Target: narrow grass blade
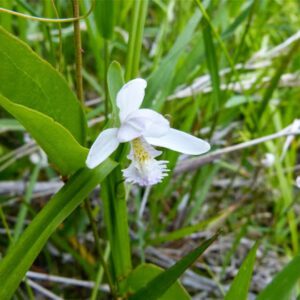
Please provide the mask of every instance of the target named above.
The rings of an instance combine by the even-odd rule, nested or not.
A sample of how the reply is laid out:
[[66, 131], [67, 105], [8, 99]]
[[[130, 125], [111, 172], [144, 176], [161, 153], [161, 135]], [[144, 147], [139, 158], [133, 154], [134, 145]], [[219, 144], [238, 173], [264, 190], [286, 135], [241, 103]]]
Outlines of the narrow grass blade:
[[271, 98], [273, 94], [279, 83], [279, 81], [283, 73], [286, 69], [291, 61], [293, 57], [297, 52], [300, 46], [300, 41], [297, 41], [287, 54], [283, 58], [272, 79], [269, 86], [266, 90], [257, 113], [257, 120], [261, 120], [255, 124], [260, 125], [262, 125], [263, 122], [266, 123], [266, 120], [262, 117]]
[[212, 98], [213, 98], [211, 102], [211, 111], [214, 112], [218, 110], [221, 104], [221, 100], [222, 98], [221, 96], [220, 81], [218, 63], [218, 59], [217, 59], [215, 47], [212, 36], [211, 32], [211, 28], [210, 28], [207, 23], [203, 31], [203, 36], [204, 40], [205, 50], [207, 64], [209, 71], [212, 84]]
[[128, 299], [130, 300], [145, 300], [143, 299], [152, 300], [156, 300], [166, 292], [178, 279], [184, 272], [187, 268], [191, 266], [204, 251], [217, 239], [218, 235], [214, 235], [212, 238], [207, 240], [203, 243], [197, 248], [183, 258], [173, 266], [164, 272], [160, 274], [148, 283], [145, 287], [141, 289], [135, 294]]
[[183, 30], [179, 35], [173, 47], [161, 62], [160, 66], [150, 75], [148, 82], [148, 86], [147, 91], [143, 104], [144, 107], [152, 107], [158, 110], [162, 107], [165, 97], [169, 91], [170, 84], [174, 75], [175, 67], [184, 49], [192, 39], [195, 31], [202, 17], [201, 13], [197, 10], [190, 19], [186, 26]]
[[256, 256], [256, 252], [258, 247], [258, 243], [256, 243], [252, 248], [247, 256], [243, 262], [243, 263], [239, 271], [230, 287], [230, 288], [225, 297], [224, 300], [234, 300], [232, 299], [246, 300], [248, 296], [248, 292], [251, 280], [254, 265]]
[[287, 300], [291, 299], [290, 296], [294, 288], [300, 277], [300, 256], [296, 256], [283, 270], [279, 272], [271, 282], [259, 295], [256, 300]]
[[48, 203], [34, 219], [16, 243], [0, 263], [0, 280], [1, 284], [0, 295], [0, 299], [10, 299], [30, 267], [53, 232], [71, 213], [104, 178], [116, 167], [116, 163], [110, 160], [107, 160], [98, 167], [92, 170], [86, 168], [80, 170], [72, 176], [68, 182]]
[[140, 57], [142, 46], [142, 41], [145, 22], [148, 5], [148, 0], [141, 1], [133, 1], [134, 8], [131, 27], [129, 38], [128, 48], [126, 61], [126, 65], [125, 80], [128, 81], [132, 79], [138, 75], [139, 64], [140, 62]]
[[40, 164], [36, 164], [38, 165], [35, 165], [31, 175], [30, 177], [29, 184], [26, 190], [24, 198], [24, 202], [21, 207], [18, 214], [17, 219], [14, 230], [13, 239], [15, 241], [17, 240], [23, 231], [23, 228], [25, 221], [28, 209], [28, 207], [30, 204], [33, 192], [34, 187], [36, 182], [37, 181], [40, 170]]

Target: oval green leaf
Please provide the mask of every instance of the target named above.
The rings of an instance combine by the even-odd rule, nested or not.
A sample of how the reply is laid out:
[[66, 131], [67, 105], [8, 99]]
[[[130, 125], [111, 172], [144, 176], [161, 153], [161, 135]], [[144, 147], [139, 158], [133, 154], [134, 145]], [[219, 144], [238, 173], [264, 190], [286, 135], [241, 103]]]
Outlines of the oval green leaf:
[[[132, 294], [139, 290], [146, 285], [153, 279], [164, 271], [163, 269], [156, 266], [152, 264], [142, 264], [135, 269], [131, 273], [127, 279], [126, 284], [126, 289], [129, 294]], [[187, 300], [191, 298], [181, 284], [177, 281], [160, 297], [157, 299], [162, 300]]]
[[12, 102], [0, 95], [0, 104], [10, 113], [30, 132], [33, 137], [45, 151], [48, 154], [50, 161], [54, 163], [61, 173], [66, 175], [75, 171], [84, 166], [88, 150], [79, 144], [67, 129], [50, 117], [37, 111]]
[[85, 142], [86, 122], [82, 108], [80, 104], [62, 76], [49, 64], [32, 51], [30, 47], [0, 27], [0, 57], [1, 61], [0, 76], [0, 93], [11, 102], [22, 105], [48, 116], [68, 130], [81, 145]]
[[167, 291], [179, 278], [198, 258], [217, 238], [219, 236], [216, 234], [211, 238], [206, 240], [198, 247], [185, 256], [170, 268], [162, 272], [156, 276], [140, 289], [133, 295], [128, 298], [131, 300], [145, 300], [143, 299], [152, 300], [156, 300], [163, 296]]

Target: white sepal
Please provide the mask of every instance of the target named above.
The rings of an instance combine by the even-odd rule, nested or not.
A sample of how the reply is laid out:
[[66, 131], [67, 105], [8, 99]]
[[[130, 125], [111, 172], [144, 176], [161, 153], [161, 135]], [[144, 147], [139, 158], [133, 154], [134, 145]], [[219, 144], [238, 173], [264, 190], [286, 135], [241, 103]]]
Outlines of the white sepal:
[[86, 161], [86, 165], [91, 169], [95, 168], [95, 167], [101, 163], [110, 156], [111, 153], [115, 151], [119, 144], [117, 137], [118, 128], [111, 128], [103, 131], [102, 131], [93, 144], [88, 154]]
[[145, 137], [146, 141], [152, 145], [158, 146], [166, 148], [186, 154], [195, 155], [199, 155], [206, 152], [210, 150], [210, 144], [203, 140], [195, 137], [182, 131], [177, 130], [172, 128], [166, 134], [158, 138], [150, 137]]
[[139, 109], [144, 98], [145, 93], [145, 89], [147, 85], [147, 83], [144, 79], [138, 78], [137, 78], [130, 81], [124, 85], [118, 93], [117, 96], [117, 100], [116, 98], [117, 105], [120, 111], [119, 114], [121, 122], [123, 122], [130, 113]]

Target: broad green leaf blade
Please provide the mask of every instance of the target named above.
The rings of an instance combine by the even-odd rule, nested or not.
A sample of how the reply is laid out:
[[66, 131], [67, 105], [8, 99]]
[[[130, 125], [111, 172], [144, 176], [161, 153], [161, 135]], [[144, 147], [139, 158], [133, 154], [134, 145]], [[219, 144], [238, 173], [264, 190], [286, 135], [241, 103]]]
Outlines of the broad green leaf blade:
[[37, 111], [12, 102], [0, 95], [0, 104], [10, 113], [26, 128], [45, 151], [48, 154], [49, 158], [63, 174], [69, 174], [84, 166], [88, 150], [79, 144], [67, 129], [65, 128], [50, 117]]
[[246, 300], [248, 296], [248, 292], [251, 281], [252, 274], [256, 256], [256, 252], [258, 247], [258, 243], [256, 243], [252, 248], [247, 256], [243, 262], [242, 265], [232, 283], [229, 290], [226, 295], [224, 299], [225, 300], [239, 299], [240, 300]]
[[85, 140], [86, 122], [84, 114], [80, 104], [62, 76], [48, 63], [36, 55], [30, 48], [30, 47], [0, 27], [0, 59], [1, 63], [0, 74], [0, 94], [13, 102], [38, 111], [50, 117], [67, 129], [79, 143], [83, 144]]
[[[146, 285], [150, 281], [163, 272], [164, 270], [152, 264], [142, 264], [135, 269], [131, 273], [126, 280], [126, 287], [127, 293], [132, 294], [134, 293]], [[191, 298], [186, 291], [177, 280], [158, 300], [187, 300]]]
[[33, 220], [17, 242], [9, 249], [11, 249], [0, 263], [0, 280], [1, 284], [0, 293], [0, 299], [10, 299], [23, 278], [49, 238], [54, 231], [104, 178], [116, 167], [116, 163], [108, 159], [95, 169], [90, 169], [84, 168], [75, 173], [65, 185], [48, 203]]
[[[114, 1], [112, 0], [107, 0], [103, 1], [96, 1], [95, 6], [94, 12], [95, 20], [98, 29], [103, 38], [109, 39], [111, 38], [113, 34], [114, 22]], [[115, 4], [117, 5], [116, 1]]]
[[300, 277], [300, 256], [295, 256], [288, 265], [284, 267], [266, 287], [259, 295], [256, 300], [290, 300], [291, 294]]
[[192, 265], [197, 259], [216, 239], [218, 235], [216, 235], [211, 238], [203, 242], [199, 247], [195, 249], [184, 257], [174, 265], [162, 273], [157, 276], [152, 280], [144, 287], [137, 291], [137, 293], [128, 298], [131, 300], [145, 300], [143, 299], [152, 300], [156, 300], [164, 294], [178, 279], [182, 275], [186, 269]]
[[119, 124], [118, 109], [116, 103], [116, 98], [117, 94], [124, 84], [124, 80], [123, 76], [122, 69], [119, 63], [115, 61], [113, 61], [110, 65], [108, 69], [107, 80], [108, 87], [113, 114], [113, 122], [114, 122], [113, 126], [118, 126]]

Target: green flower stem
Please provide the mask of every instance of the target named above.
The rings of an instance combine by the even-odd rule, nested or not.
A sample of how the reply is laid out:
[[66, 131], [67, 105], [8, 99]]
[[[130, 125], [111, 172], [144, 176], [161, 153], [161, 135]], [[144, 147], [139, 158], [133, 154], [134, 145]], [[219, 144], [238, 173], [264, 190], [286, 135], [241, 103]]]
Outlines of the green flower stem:
[[125, 76], [125, 80], [128, 81], [138, 75], [140, 56], [142, 45], [142, 41], [144, 26], [145, 23], [148, 4], [148, 0], [138, 0], [134, 2], [134, 6], [133, 19], [130, 32], [126, 66]]
[[108, 237], [110, 242], [113, 266], [115, 279], [119, 285], [119, 291], [122, 295], [123, 290], [121, 281], [126, 278], [132, 269], [130, 245], [127, 210], [126, 195], [125, 188], [120, 167], [117, 167], [115, 171], [107, 178], [101, 189], [101, 196], [103, 202], [105, 223], [107, 227]]
[[[109, 41], [106, 39], [104, 39], [103, 51], [104, 55], [104, 78], [107, 78], [108, 68], [109, 68], [108, 64], [109, 58]], [[107, 123], [108, 117], [108, 108], [109, 98], [107, 81], [104, 82], [105, 100], [105, 120]]]

